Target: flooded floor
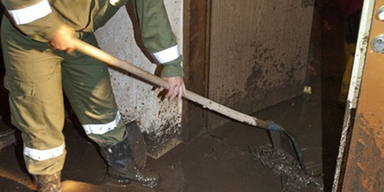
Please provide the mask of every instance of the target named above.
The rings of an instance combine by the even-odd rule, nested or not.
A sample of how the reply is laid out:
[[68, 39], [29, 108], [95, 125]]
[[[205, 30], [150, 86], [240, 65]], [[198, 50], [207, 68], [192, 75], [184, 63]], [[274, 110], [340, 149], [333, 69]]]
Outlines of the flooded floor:
[[[94, 145], [79, 134], [80, 129], [71, 124], [67, 124], [64, 131], [67, 139], [67, 160], [62, 174], [64, 191], [95, 192], [101, 191], [118, 192], [122, 191], [141, 192], [194, 192], [198, 191], [207, 192], [231, 192], [235, 191], [250, 192], [258, 191], [263, 192], [292, 191], [301, 191], [306, 192], [321, 191], [315, 183], [300, 183], [296, 186], [285, 184], [282, 175], [276, 174], [271, 167], [264, 165], [260, 158], [256, 157], [255, 147], [269, 146], [270, 143], [267, 132], [234, 122], [211, 133], [203, 133], [191, 143], [180, 145], [159, 159], [149, 159], [148, 166], [162, 174], [162, 183], [154, 189], [150, 189], [134, 185], [124, 188], [110, 187], [99, 185], [105, 172], [106, 167]], [[34, 187], [23, 166], [20, 155], [22, 147], [21, 143], [9, 146], [1, 151], [0, 158], [0, 192], [33, 191]], [[314, 134], [318, 129], [311, 129], [302, 133], [292, 130], [292, 134], [296, 136], [301, 142], [308, 170], [321, 174], [321, 146], [316, 147], [309, 140], [303, 138]], [[297, 115], [302, 112], [301, 105], [303, 98], [297, 98], [289, 102], [283, 107], [287, 118], [293, 118], [287, 114]], [[300, 126], [300, 118], [295, 126]], [[282, 123], [285, 118], [278, 118]], [[281, 107], [277, 106], [272, 112]], [[318, 138], [318, 144], [322, 143]]]
[[[80, 128], [67, 121], [64, 129], [68, 155], [62, 174], [64, 192], [120, 192], [124, 191], [137, 192], [244, 192], [268, 192], [293, 191], [302, 192], [331, 191], [344, 110], [337, 102], [343, 68], [343, 53], [342, 49], [343, 43], [341, 22], [338, 18], [336, 5], [329, 3], [321, 5], [317, 5], [315, 12], [310, 58], [310, 65], [307, 85], [311, 88], [311, 94], [305, 94], [251, 115], [261, 119], [272, 120], [282, 126], [300, 142], [307, 171], [306, 175], [289, 167], [276, 167], [277, 152], [271, 151], [271, 142], [268, 132], [237, 122], [232, 122], [211, 132], [203, 132], [195, 139], [189, 143], [183, 143], [158, 159], [148, 159], [148, 167], [162, 174], [162, 183], [157, 187], [152, 189], [138, 186], [133, 184], [126, 188], [122, 188], [100, 185], [106, 166], [93, 143], [83, 137]], [[33, 192], [35, 187], [22, 162], [22, 143], [19, 141], [0, 149], [0, 192]], [[284, 173], [280, 170], [290, 170]], [[269, 154], [275, 155], [271, 159]], [[284, 159], [278, 162], [291, 160]]]

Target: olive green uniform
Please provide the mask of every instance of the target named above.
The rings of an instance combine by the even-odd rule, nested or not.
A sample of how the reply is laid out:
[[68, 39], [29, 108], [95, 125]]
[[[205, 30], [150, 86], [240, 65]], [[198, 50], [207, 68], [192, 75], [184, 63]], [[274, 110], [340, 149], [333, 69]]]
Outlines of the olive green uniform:
[[[6, 69], [5, 86], [9, 90], [10, 104], [13, 124], [21, 131], [24, 144], [24, 158], [29, 172], [34, 175], [52, 174], [62, 169], [65, 157], [65, 144], [62, 132], [64, 121], [63, 89], [87, 135], [101, 146], [111, 145], [122, 141], [125, 130], [125, 126], [120, 117], [111, 86], [108, 69], [105, 64], [77, 52], [69, 54], [54, 50], [47, 44], [57, 28], [64, 23], [75, 28], [77, 37], [93, 45], [98, 46], [93, 32], [106, 23], [116, 12], [120, 7], [126, 4], [128, 0], [31, 0], [27, 1], [13, 0], [1, 0], [8, 12], [8, 16], [3, 18], [1, 30], [2, 44]], [[176, 38], [172, 32], [164, 5], [162, 0], [131, 0], [140, 25], [143, 41], [148, 50], [160, 64], [164, 64], [162, 77], [184, 76], [180, 65], [181, 56], [178, 52]]]

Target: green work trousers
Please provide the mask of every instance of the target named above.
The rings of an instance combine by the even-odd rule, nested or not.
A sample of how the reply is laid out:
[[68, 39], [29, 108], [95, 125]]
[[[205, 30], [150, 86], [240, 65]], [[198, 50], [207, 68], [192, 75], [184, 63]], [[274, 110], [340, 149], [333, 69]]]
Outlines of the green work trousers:
[[[2, 22], [1, 31], [2, 45], [6, 69], [5, 86], [9, 91], [10, 106], [12, 119], [12, 123], [21, 131], [24, 144], [24, 158], [28, 171], [34, 175], [52, 174], [62, 169], [66, 153], [65, 149], [64, 136], [62, 132], [65, 117], [63, 99], [63, 89], [79, 120], [90, 138], [100, 145], [109, 145], [122, 141], [125, 131], [125, 126], [120, 117], [111, 86], [108, 68], [105, 64], [77, 52], [68, 54], [54, 50], [46, 43], [37, 42], [21, 33], [11, 25], [8, 19], [4, 18]], [[93, 33], [84, 33], [80, 39], [97, 47], [98, 45]], [[89, 131], [94, 127], [102, 127], [109, 126], [109, 130], [101, 132]]]

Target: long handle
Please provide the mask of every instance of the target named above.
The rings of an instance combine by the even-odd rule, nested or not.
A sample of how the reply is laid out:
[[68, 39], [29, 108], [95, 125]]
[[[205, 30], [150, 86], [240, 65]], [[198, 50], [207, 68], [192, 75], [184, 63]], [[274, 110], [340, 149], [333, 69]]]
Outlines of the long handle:
[[[163, 88], [170, 89], [167, 81], [159, 77], [141, 69], [131, 64], [121, 60], [109, 54], [104, 51], [78, 39], [75, 39], [76, 47], [77, 51], [101, 61], [109, 65], [109, 66], [119, 68], [137, 76]], [[206, 98], [187, 90], [187, 95], [183, 96], [187, 99], [201, 105], [205, 108], [209, 109], [233, 119], [250, 125], [260, 127], [258, 128], [268, 129], [268, 122], [264, 121], [248, 115], [239, 112]]]

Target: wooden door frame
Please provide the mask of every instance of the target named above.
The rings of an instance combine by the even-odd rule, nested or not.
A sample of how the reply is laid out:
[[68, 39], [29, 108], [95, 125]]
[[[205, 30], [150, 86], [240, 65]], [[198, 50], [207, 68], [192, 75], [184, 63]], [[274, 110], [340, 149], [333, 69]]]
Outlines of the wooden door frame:
[[[185, 75], [185, 80], [187, 88], [192, 91], [203, 96], [207, 96], [208, 83], [209, 57], [210, 17], [210, 10], [211, 0], [184, 0], [183, 39], [183, 58], [184, 56], [183, 64]], [[185, 100], [183, 101], [182, 120], [182, 138], [184, 142], [189, 142], [199, 135], [206, 126], [206, 113], [201, 106], [189, 101]]]

